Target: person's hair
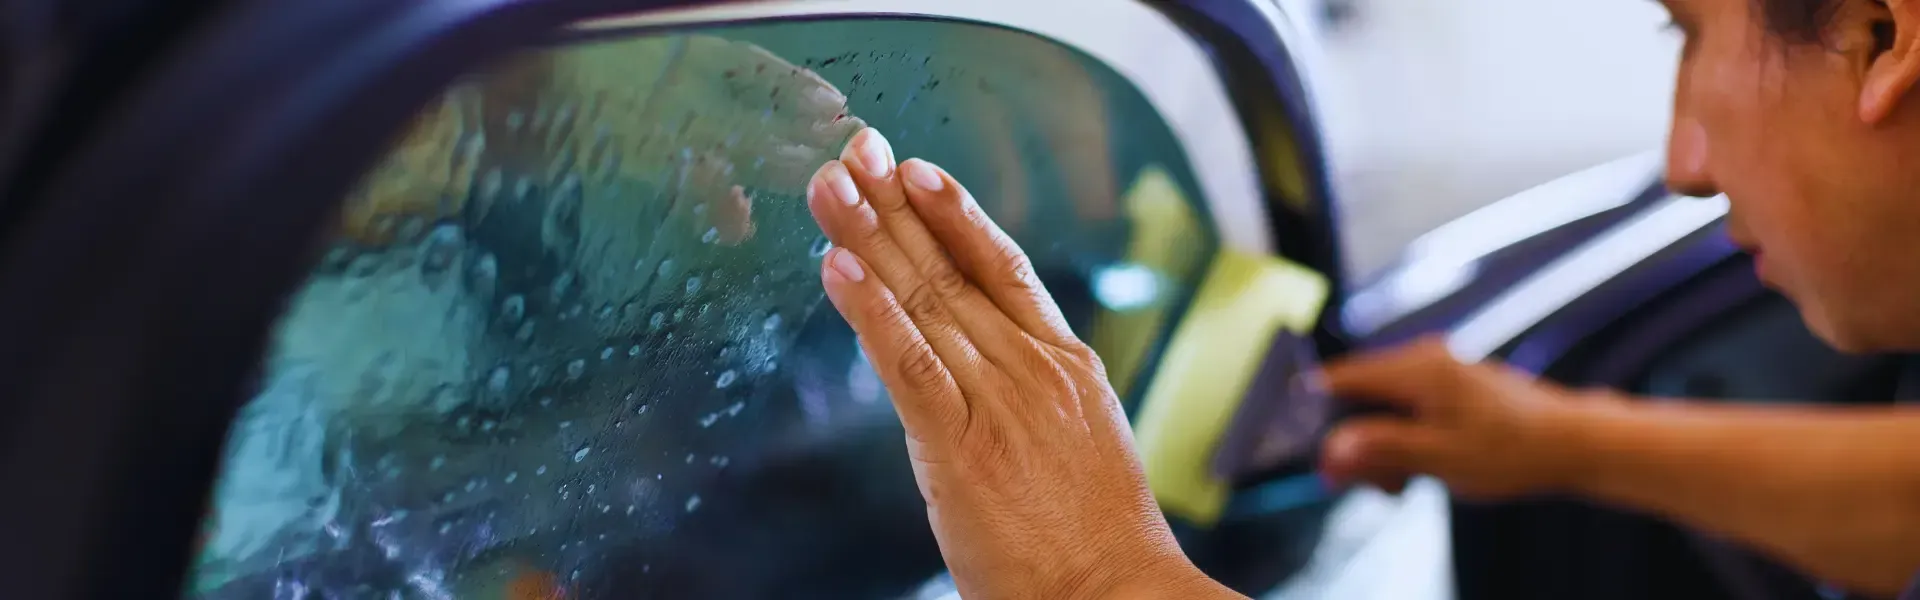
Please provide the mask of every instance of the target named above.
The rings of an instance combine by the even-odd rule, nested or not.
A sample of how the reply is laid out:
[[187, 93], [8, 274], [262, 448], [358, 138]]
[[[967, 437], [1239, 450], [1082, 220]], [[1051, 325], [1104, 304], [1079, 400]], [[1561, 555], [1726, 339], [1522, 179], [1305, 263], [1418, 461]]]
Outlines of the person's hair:
[[1768, 30], [1775, 34], [1792, 41], [1807, 42], [1817, 41], [1843, 0], [1755, 0], [1764, 23]]

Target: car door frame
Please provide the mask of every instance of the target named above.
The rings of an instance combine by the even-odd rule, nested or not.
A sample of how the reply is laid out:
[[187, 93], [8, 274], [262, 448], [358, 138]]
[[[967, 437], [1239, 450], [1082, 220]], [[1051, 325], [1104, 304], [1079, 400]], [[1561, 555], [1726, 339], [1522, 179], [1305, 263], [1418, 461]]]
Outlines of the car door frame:
[[[272, 323], [316, 256], [315, 232], [414, 110], [474, 66], [543, 41], [568, 24], [603, 15], [701, 4], [690, 0], [480, 0], [404, 3], [369, 0], [239, 4], [209, 19], [206, 29], [160, 67], [47, 183], [43, 206], [23, 221], [0, 260], [0, 288], [25, 291], [0, 297], [0, 376], [10, 389], [0, 411], [7, 441], [0, 476], [23, 484], [1, 504], [13, 551], [0, 570], [23, 598], [147, 597], [180, 589], [230, 421], [246, 397]], [[1339, 275], [1330, 193], [1317, 130], [1274, 6], [1261, 2], [1197, 0], [1160, 6], [1206, 37], [1232, 83], [1295, 101], [1242, 108], [1261, 174], [1287, 164], [1304, 173], [1317, 225], [1288, 225], [1320, 234], [1283, 239], [1280, 246], [1300, 248], [1298, 259]], [[1269, 206], [1280, 200], [1273, 181], [1256, 186]], [[1290, 123], [1292, 140], [1275, 139], [1273, 123]]]

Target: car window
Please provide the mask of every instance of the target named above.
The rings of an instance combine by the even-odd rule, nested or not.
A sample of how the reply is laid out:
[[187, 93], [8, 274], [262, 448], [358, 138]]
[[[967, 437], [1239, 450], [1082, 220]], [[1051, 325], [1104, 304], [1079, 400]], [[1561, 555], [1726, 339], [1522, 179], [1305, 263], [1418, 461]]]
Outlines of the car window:
[[1020, 32], [972, 23], [888, 18], [760, 23], [668, 32], [589, 28], [463, 78], [426, 108], [346, 201], [323, 254], [280, 318], [253, 397], [234, 424], [187, 595], [208, 598], [313, 597], [431, 598], [734, 597], [890, 598], [908, 593], [942, 567], [906, 462], [898, 421], [845, 323], [823, 301], [817, 265], [828, 248], [801, 197], [807, 176], [863, 126], [880, 128], [902, 157], [923, 156], [952, 170], [1030, 253], [1076, 329], [1107, 356], [1117, 389], [1133, 390], [1218, 244], [1178, 139], [1126, 79], [1065, 45]]

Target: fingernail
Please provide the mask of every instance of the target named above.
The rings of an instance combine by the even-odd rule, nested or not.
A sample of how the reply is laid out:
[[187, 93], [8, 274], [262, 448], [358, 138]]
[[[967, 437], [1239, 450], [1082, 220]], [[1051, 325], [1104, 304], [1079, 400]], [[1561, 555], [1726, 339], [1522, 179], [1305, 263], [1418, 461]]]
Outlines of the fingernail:
[[838, 161], [833, 161], [819, 174], [830, 192], [846, 205], [857, 205], [860, 201], [860, 194], [857, 187], [844, 165]]
[[828, 261], [833, 270], [850, 282], [861, 282], [864, 278], [864, 271], [850, 251], [839, 248], [832, 250], [832, 254]]
[[894, 157], [888, 141], [877, 129], [867, 128], [855, 137], [855, 153], [863, 169], [874, 178], [887, 178], [892, 172]]
[[918, 159], [911, 159], [901, 165], [902, 171], [909, 184], [924, 191], [937, 192], [944, 188], [944, 181], [938, 169], [928, 162]]

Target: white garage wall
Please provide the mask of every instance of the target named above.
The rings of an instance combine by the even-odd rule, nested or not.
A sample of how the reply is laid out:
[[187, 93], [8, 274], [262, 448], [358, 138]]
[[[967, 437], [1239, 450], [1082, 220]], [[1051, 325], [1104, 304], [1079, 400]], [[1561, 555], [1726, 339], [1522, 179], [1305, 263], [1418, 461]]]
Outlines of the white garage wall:
[[[1320, 102], [1348, 213], [1347, 233], [1353, 265], [1364, 272], [1380, 265], [1414, 236], [1472, 208], [1580, 168], [1661, 145], [1664, 136], [1679, 36], [1661, 29], [1666, 13], [1652, 0], [1354, 0], [1357, 18], [1343, 27], [1322, 32], [1324, 72]], [[1279, 0], [1297, 11], [1320, 0]]]

